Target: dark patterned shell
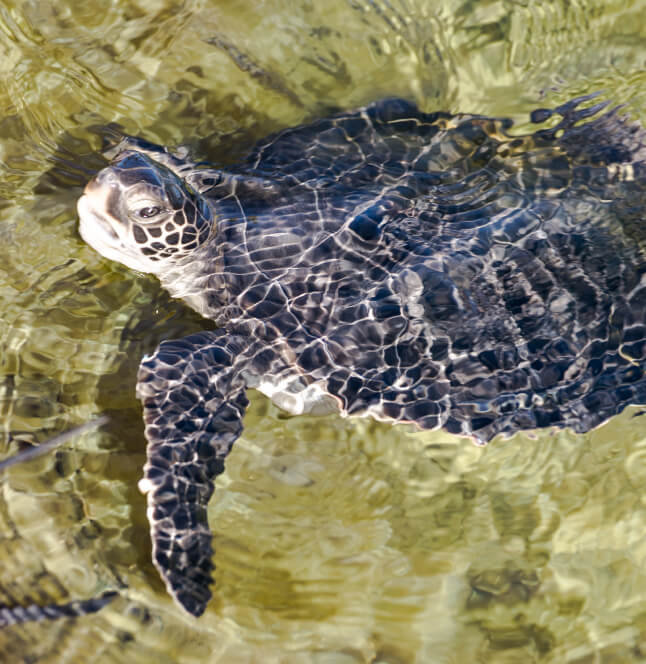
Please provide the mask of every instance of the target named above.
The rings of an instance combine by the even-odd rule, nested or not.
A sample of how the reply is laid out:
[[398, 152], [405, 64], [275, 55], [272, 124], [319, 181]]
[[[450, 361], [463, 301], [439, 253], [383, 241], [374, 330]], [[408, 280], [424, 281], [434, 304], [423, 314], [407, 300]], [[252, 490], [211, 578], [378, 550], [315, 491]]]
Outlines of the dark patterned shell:
[[[247, 388], [256, 387], [292, 412], [320, 412], [335, 406], [344, 414], [415, 423], [425, 429], [440, 427], [485, 442], [497, 434], [550, 425], [585, 432], [631, 404], [646, 404], [646, 232], [643, 224], [646, 196], [644, 131], [598, 105], [581, 111], [578, 100], [553, 111], [537, 111], [532, 119], [553, 124], [530, 135], [509, 136], [510, 122], [471, 115], [426, 114], [402, 100], [390, 100], [281, 133], [256, 149], [247, 160], [226, 172], [205, 166], [172, 169], [189, 192], [207, 202], [215, 221], [210, 237], [196, 251], [157, 273], [165, 287], [222, 326], [216, 331], [163, 343], [153, 357], [142, 361], [138, 390], [144, 406], [149, 449], [142, 489], [148, 493], [155, 561], [171, 592], [188, 611], [199, 616], [210, 597], [211, 539], [205, 508], [226, 455], [242, 428]], [[162, 158], [145, 145], [139, 151], [151, 170]]]
[[226, 323], [228, 329], [250, 339], [248, 374], [274, 378], [299, 370], [306, 382], [323, 381], [324, 390], [339, 398], [344, 411], [414, 421], [424, 428], [442, 427], [486, 441], [496, 434], [553, 424], [584, 432], [631, 403], [644, 401], [643, 373], [645, 232], [641, 227], [645, 198], [643, 133], [610, 113], [582, 126], [574, 124], [588, 113], [567, 106], [557, 127], [513, 140], [504, 134], [505, 122], [471, 116], [425, 115], [403, 101], [389, 100], [360, 111], [285, 132], [255, 152], [238, 170], [240, 178], [226, 177], [206, 192], [219, 226], [203, 253], [191, 259], [191, 294], [203, 314]]

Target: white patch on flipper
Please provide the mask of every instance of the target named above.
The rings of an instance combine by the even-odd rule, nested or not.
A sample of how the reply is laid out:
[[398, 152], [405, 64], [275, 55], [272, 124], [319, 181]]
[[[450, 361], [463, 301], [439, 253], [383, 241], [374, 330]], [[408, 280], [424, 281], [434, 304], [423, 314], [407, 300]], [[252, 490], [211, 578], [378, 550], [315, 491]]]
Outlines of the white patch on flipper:
[[266, 376], [258, 377], [247, 376], [247, 382], [248, 386], [257, 390], [273, 401], [277, 406], [293, 415], [309, 414], [316, 415], [323, 415], [338, 412], [340, 408], [340, 401], [325, 390], [323, 382], [317, 382], [305, 385], [300, 376], [287, 375], [279, 377]]
[[632, 182], [635, 178], [633, 165], [629, 163], [625, 164], [621, 163], [615, 163], [608, 165], [607, 169], [611, 177], [624, 182]]
[[153, 490], [155, 486], [148, 478], [143, 478], [138, 481], [138, 488], [140, 492], [144, 495]]

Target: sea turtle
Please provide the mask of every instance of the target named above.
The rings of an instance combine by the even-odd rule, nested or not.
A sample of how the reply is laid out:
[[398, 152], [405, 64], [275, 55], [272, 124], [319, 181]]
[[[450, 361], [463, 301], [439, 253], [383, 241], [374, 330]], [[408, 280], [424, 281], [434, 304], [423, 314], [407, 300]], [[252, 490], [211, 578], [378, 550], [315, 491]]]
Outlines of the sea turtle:
[[479, 443], [523, 429], [554, 426], [585, 432], [632, 404], [646, 404], [646, 232], [642, 224], [646, 200], [646, 142], [643, 130], [601, 104], [582, 109], [585, 98], [530, 116], [544, 127], [527, 135], [511, 136], [511, 121], [473, 115], [421, 112], [414, 104], [394, 98], [284, 131], [264, 141], [237, 165], [223, 168], [196, 162], [145, 141], [125, 136], [110, 152], [111, 163], [88, 184], [78, 204], [81, 236], [99, 252], [136, 270], [156, 275], [168, 291], [217, 324], [217, 329], [163, 342], [139, 367], [137, 392], [144, 409], [147, 458], [140, 487], [147, 495], [154, 561], [171, 595], [189, 613], [199, 617], [211, 597], [212, 546], [206, 511], [215, 480], [243, 426], [248, 387], [257, 389], [290, 413], [361, 415], [472, 436]]

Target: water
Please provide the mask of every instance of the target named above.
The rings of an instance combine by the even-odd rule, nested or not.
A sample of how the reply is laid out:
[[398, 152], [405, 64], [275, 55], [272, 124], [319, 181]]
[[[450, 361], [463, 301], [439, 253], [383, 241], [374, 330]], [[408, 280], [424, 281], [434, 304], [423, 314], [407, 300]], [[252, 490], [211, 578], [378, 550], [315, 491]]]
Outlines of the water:
[[121, 598], [98, 614], [73, 621], [26, 625], [0, 631], [0, 659], [7, 663], [172, 662], [278, 663], [635, 662], [646, 661], [646, 428], [633, 407], [597, 431], [577, 436], [564, 432], [523, 435], [479, 449], [441, 432], [420, 434], [374, 422], [286, 417], [262, 397], [254, 396], [244, 432], [218, 482], [210, 510], [217, 554], [215, 599], [199, 621], [187, 617], [170, 601], [151, 563], [144, 499], [136, 488], [144, 458], [143, 428], [133, 386], [138, 359], [160, 341], [202, 329], [204, 322], [160, 291], [155, 281], [103, 260], [84, 244], [76, 232], [75, 202], [85, 182], [101, 165], [99, 127], [112, 122], [158, 143], [188, 145], [196, 155], [226, 163], [272, 130], [388, 95], [403, 95], [426, 108], [510, 116], [521, 130], [532, 107], [553, 105], [598, 89], [646, 125], [646, 2], [435, 2], [416, 0], [245, 1], [3, 2], [0, 7], [0, 453], [3, 457], [104, 412], [111, 423], [29, 463], [11, 468], [0, 479], [0, 602], [67, 601], [122, 586]]

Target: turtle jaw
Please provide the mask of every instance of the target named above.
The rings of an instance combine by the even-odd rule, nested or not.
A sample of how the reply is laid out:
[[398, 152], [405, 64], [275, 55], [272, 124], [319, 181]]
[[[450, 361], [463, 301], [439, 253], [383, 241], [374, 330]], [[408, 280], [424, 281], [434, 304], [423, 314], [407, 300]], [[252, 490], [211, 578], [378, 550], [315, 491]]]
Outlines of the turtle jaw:
[[122, 240], [119, 229], [125, 234], [126, 230], [123, 223], [108, 213], [106, 204], [109, 192], [92, 181], [87, 186], [83, 194], [77, 202], [77, 210], [79, 218], [79, 233], [84, 241], [104, 257], [121, 263], [132, 269], [147, 273], [155, 272], [160, 267], [140, 253], [130, 248], [127, 243]]

